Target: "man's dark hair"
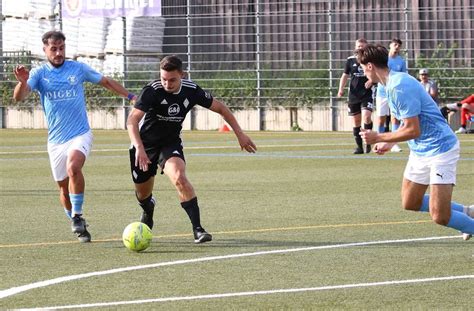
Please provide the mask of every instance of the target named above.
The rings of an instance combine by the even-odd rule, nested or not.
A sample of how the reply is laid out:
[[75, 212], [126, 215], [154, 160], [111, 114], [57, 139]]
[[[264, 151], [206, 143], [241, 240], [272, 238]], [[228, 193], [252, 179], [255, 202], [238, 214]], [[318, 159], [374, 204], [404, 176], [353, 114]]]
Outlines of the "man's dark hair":
[[44, 45], [48, 44], [48, 40], [51, 39], [53, 42], [58, 41], [65, 41], [66, 39], [65, 35], [60, 31], [54, 30], [46, 32], [42, 37], [42, 41]]
[[365, 47], [361, 49], [356, 50], [356, 55], [358, 63], [366, 65], [369, 62], [380, 68], [384, 68], [388, 67], [387, 62], [388, 64], [388, 52], [385, 47], [381, 45], [376, 45], [370, 44]]
[[164, 70], [169, 72], [177, 70], [179, 71], [183, 71], [182, 68], [183, 64], [181, 59], [177, 56], [175, 55], [171, 55], [163, 58], [160, 62], [160, 69]]
[[402, 43], [402, 40], [398, 38], [393, 38], [390, 43], [396, 43], [400, 45], [401, 47]]
[[356, 42], [358, 42], [368, 44], [368, 42], [366, 38], [362, 37], [356, 40]]

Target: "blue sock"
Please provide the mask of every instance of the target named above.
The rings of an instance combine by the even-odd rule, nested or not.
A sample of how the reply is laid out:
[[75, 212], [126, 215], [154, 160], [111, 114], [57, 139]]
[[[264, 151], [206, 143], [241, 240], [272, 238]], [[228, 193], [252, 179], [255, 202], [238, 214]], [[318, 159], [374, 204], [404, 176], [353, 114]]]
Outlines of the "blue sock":
[[384, 133], [385, 131], [385, 126], [383, 125], [379, 125], [378, 128], [378, 132], [380, 133]]
[[447, 225], [447, 227], [449, 227], [457, 230], [463, 233], [474, 234], [474, 219], [473, 219], [467, 215], [461, 212], [456, 211], [452, 211], [451, 213], [451, 217]]
[[[419, 211], [422, 212], [429, 212], [429, 196], [428, 194], [424, 194], [422, 205]], [[456, 202], [451, 201], [451, 210], [452, 212], [455, 211], [459, 212], [464, 213], [464, 206]]]
[[71, 215], [72, 211], [70, 210], [66, 210], [68, 209], [64, 208], [64, 211], [69, 220], [71, 220], [72, 216]]
[[69, 194], [70, 199], [72, 206], [72, 217], [74, 217], [76, 215], [82, 215], [83, 211], [82, 212], [82, 207], [84, 198], [84, 194], [82, 193], [78, 194]]
[[464, 213], [464, 206], [456, 202], [453, 202], [452, 200], [451, 205], [451, 210], [454, 211], [460, 212]]
[[392, 123], [392, 132], [396, 132], [398, 129], [400, 125], [398, 124]]
[[422, 212], [429, 212], [429, 195], [425, 194], [423, 198], [422, 206], [421, 207], [419, 211]]

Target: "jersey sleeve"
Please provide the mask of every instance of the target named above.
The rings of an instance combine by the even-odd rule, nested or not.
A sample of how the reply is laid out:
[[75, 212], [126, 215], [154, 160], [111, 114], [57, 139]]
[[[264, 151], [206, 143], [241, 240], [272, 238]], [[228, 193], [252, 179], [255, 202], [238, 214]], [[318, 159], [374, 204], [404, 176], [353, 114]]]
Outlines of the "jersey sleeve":
[[406, 66], [406, 62], [402, 57], [403, 62], [402, 63], [402, 67], [401, 71], [407, 73], [408, 71]]
[[474, 104], [474, 94], [473, 94], [469, 96], [460, 102], [462, 104]]
[[397, 107], [398, 115], [396, 116], [400, 119], [405, 119], [417, 116], [421, 113], [421, 96], [413, 95], [420, 91], [412, 85], [399, 86], [395, 87], [392, 91], [392, 98], [394, 106]]
[[135, 108], [142, 111], [147, 112], [150, 108], [151, 107], [154, 100], [154, 89], [150, 86], [145, 86], [142, 90], [138, 96], [136, 101], [134, 107]]
[[103, 76], [103, 75], [98, 72], [90, 67], [90, 66], [84, 63], [80, 63], [82, 67], [82, 70], [84, 74], [84, 81], [87, 81], [96, 84], [98, 84], [101, 80]]
[[27, 82], [28, 85], [32, 91], [38, 91], [39, 89], [39, 83], [41, 74], [40, 73], [40, 68], [35, 68], [30, 71], [30, 74], [28, 79]]
[[196, 86], [196, 91], [194, 95], [194, 99], [193, 102], [194, 102], [201, 106], [206, 108], [210, 108], [212, 104], [213, 100], [213, 99], [212, 95], [208, 92], [203, 90], [203, 89], [198, 86]]

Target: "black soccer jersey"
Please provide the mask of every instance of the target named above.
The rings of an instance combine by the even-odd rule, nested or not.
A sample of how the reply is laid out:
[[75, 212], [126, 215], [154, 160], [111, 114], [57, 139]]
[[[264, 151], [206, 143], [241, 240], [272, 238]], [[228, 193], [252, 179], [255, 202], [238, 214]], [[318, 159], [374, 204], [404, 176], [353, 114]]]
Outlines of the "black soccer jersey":
[[209, 109], [214, 98], [209, 93], [204, 91], [196, 84], [189, 80], [182, 79], [180, 90], [175, 93], [169, 93], [164, 90], [160, 80], [153, 81], [143, 88], [134, 106], [135, 108], [145, 112], [145, 116], [140, 123], [140, 136], [145, 146], [152, 144], [165, 144], [170, 143], [179, 139], [182, 128], [182, 124], [185, 119], [186, 115], [196, 104]]
[[372, 96], [372, 92], [371, 88], [367, 89], [365, 88], [365, 84], [368, 80], [364, 73], [362, 68], [358, 62], [355, 56], [351, 56], [347, 58], [344, 70], [344, 73], [350, 75], [349, 100], [349, 102], [356, 102], [362, 100], [371, 100]]

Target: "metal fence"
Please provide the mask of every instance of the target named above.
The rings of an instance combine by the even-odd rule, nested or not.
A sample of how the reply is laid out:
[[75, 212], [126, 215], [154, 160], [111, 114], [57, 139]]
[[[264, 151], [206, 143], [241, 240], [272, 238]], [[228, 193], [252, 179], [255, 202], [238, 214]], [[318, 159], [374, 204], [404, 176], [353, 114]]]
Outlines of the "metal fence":
[[[11, 71], [14, 64], [21, 63], [32, 66], [43, 58], [40, 36], [50, 29], [62, 29], [66, 34], [67, 56], [86, 62], [105, 74], [113, 76], [134, 92], [138, 92], [148, 81], [158, 78], [158, 62], [163, 55], [177, 54], [184, 60], [188, 76], [227, 104], [235, 108], [304, 107], [316, 105], [331, 107], [335, 106], [338, 83], [346, 59], [352, 52], [355, 39], [365, 37], [371, 42], [387, 45], [394, 36], [403, 40], [403, 55], [406, 59], [410, 73], [416, 76], [418, 68], [429, 68], [432, 79], [438, 82], [442, 101], [457, 100], [474, 91], [473, 62], [473, 16], [474, 6], [472, 0], [418, 0], [390, 1], [362, 0], [358, 1], [282, 0], [162, 0], [162, 17], [112, 18], [88, 18], [66, 19], [60, 15], [60, 2], [56, 0], [24, 1], [25, 7], [3, 0], [0, 18], [0, 76], [1, 106], [12, 105], [11, 94], [15, 81]], [[122, 105], [122, 100], [93, 87], [88, 87], [90, 107]]]

